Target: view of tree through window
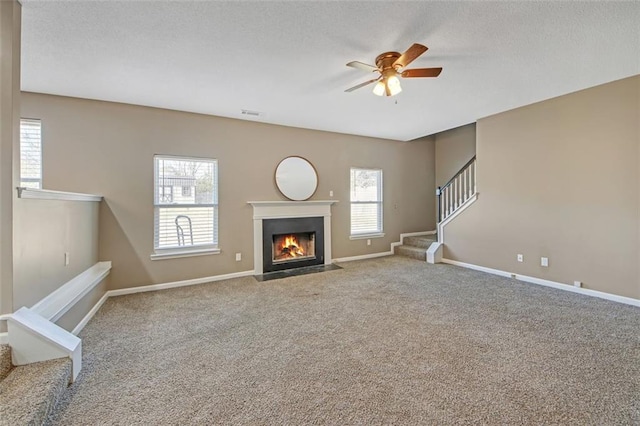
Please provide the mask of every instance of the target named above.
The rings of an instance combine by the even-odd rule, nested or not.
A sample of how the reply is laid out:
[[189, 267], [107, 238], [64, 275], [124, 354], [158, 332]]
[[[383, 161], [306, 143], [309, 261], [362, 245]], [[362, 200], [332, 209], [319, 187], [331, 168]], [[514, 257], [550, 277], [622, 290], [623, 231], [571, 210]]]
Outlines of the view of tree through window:
[[155, 156], [155, 220], [154, 245], [155, 249], [171, 249], [196, 246], [216, 248], [218, 243], [217, 231], [218, 215], [217, 172], [217, 161], [212, 159], [200, 159], [163, 156]]
[[20, 186], [23, 187], [42, 189], [42, 153], [41, 130], [41, 121], [33, 119], [21, 119], [20, 124]]
[[381, 233], [383, 229], [382, 210], [382, 171], [380, 170], [351, 168], [350, 190], [351, 214], [351, 235], [361, 235]]

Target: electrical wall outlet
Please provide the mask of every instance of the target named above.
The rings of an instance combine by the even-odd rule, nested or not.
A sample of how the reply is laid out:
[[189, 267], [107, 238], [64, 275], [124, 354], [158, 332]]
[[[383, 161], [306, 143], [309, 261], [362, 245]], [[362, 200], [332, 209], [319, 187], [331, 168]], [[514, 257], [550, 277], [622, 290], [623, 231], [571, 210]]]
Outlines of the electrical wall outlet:
[[546, 257], [541, 257], [541, 266], [546, 267], [550, 266], [549, 265], [549, 259]]
[[69, 253], [70, 252], [65, 252], [64, 255], [64, 261], [65, 266], [68, 266], [70, 264]]
[[582, 287], [582, 283], [579, 281], [574, 281], [574, 286], [580, 288]]
[[523, 255], [521, 254], [517, 254], [517, 261], [519, 262], [523, 262]]
[[367, 239], [367, 246], [370, 246], [371, 244], [371, 240], [369, 239]]
[[241, 261], [242, 258], [241, 253], [236, 253], [235, 256], [235, 260], [237, 261]]
[[334, 196], [333, 190], [330, 190], [329, 192], [329, 196], [332, 197], [333, 197], [333, 194]]

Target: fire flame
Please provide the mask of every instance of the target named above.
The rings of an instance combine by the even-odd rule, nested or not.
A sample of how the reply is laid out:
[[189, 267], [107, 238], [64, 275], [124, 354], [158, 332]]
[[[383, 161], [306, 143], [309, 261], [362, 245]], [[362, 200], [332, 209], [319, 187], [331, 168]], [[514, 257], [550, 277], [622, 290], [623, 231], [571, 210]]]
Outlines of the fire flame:
[[287, 235], [283, 240], [283, 242], [280, 248], [281, 253], [288, 253], [292, 257], [304, 256], [305, 254], [303, 250], [299, 245], [299, 243], [296, 237], [292, 235]]

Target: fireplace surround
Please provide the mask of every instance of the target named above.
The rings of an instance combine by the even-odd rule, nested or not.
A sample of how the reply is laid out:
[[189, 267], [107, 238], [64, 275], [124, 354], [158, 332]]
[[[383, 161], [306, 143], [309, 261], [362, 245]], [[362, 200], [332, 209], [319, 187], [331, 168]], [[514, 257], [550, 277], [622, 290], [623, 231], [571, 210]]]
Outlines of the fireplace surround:
[[[253, 206], [254, 238], [254, 274], [259, 275], [272, 271], [276, 271], [304, 266], [321, 265], [331, 265], [331, 206], [336, 200], [320, 201], [313, 201], [248, 201]], [[299, 261], [281, 262], [275, 262], [277, 269], [273, 269], [273, 261], [272, 248], [274, 243], [273, 236], [291, 235], [296, 233], [307, 234], [314, 234], [314, 263], [304, 264], [309, 261], [310, 257]], [[273, 219], [295, 219], [293, 228], [279, 228], [279, 224], [288, 222]], [[273, 223], [277, 225], [275, 232], [269, 230]], [[270, 235], [265, 239], [265, 228], [269, 231]], [[316, 224], [309, 224], [309, 219]], [[268, 252], [268, 260], [264, 252]]]

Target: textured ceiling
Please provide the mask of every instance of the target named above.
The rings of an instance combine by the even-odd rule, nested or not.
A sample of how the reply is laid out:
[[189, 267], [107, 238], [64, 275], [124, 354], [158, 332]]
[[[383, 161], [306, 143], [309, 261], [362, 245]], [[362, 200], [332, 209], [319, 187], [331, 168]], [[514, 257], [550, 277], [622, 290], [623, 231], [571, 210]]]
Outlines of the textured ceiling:
[[[23, 6], [22, 90], [152, 106], [298, 127], [401, 140], [409, 140], [473, 122], [481, 117], [640, 73], [640, 2], [343, 2], [321, 1], [316, 2], [74, 1], [44, 1], [22, 0]], [[416, 41], [430, 49], [408, 67], [444, 67], [439, 78], [402, 80], [403, 93], [391, 98], [373, 96], [370, 86], [348, 94], [343, 90], [371, 78], [371, 74], [344, 66], [352, 59], [372, 64], [377, 55], [387, 50], [403, 51]], [[242, 115], [243, 108], [264, 113], [258, 118]]]

